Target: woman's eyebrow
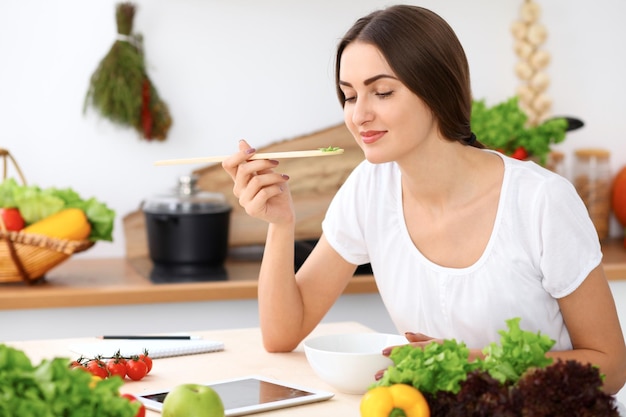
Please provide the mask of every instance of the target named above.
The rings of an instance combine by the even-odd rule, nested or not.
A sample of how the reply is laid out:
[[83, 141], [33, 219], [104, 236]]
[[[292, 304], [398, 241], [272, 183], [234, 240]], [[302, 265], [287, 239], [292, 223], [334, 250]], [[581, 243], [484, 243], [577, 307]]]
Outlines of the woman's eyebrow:
[[[397, 80], [397, 78], [393, 76], [385, 74], [380, 74], [369, 78], [365, 80], [363, 84], [366, 86], [371, 84], [380, 79], [384, 78], [388, 78], [392, 79]], [[344, 81], [339, 80], [339, 84], [342, 85], [349, 87], [353, 87], [352, 84]]]

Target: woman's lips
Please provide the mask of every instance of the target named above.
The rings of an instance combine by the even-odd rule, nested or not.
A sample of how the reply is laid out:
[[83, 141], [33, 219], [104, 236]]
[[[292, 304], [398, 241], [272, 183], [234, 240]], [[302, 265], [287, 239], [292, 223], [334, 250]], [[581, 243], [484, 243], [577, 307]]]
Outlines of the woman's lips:
[[386, 131], [366, 131], [364, 132], [360, 132], [360, 135], [364, 144], [371, 144], [377, 141], [381, 138], [386, 134]]

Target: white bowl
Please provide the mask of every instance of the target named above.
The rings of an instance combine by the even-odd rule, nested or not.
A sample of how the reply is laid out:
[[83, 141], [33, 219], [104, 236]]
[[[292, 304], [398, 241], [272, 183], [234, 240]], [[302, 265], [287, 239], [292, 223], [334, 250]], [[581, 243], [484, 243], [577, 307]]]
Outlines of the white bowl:
[[336, 334], [319, 336], [306, 339], [303, 343], [306, 358], [317, 375], [326, 382], [342, 393], [355, 394], [362, 394], [366, 392], [368, 387], [375, 382], [375, 374], [380, 370], [386, 369], [394, 363], [381, 353], [384, 348], [408, 343], [405, 337], [400, 335], [377, 333], [352, 333], [350, 334]]

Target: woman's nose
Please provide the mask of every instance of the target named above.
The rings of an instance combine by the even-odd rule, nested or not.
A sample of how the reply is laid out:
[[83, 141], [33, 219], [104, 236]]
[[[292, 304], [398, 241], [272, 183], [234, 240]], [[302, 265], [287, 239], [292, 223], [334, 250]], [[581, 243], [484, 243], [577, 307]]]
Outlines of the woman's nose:
[[356, 125], [363, 125], [363, 124], [371, 121], [373, 117], [373, 113], [371, 108], [367, 100], [363, 99], [357, 99], [353, 108], [352, 118], [352, 122]]

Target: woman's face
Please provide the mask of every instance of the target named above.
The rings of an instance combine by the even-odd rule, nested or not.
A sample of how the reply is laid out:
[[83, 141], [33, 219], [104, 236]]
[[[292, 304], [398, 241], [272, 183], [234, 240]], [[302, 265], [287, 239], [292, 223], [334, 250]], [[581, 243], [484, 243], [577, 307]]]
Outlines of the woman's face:
[[345, 97], [344, 112], [344, 122], [363, 151], [367, 160], [373, 163], [379, 163], [398, 160], [414, 152], [428, 139], [436, 138], [438, 132], [436, 122], [431, 111], [423, 101], [403, 84], [396, 76], [379, 50], [371, 44], [356, 41], [346, 47], [341, 57], [340, 64], [339, 83]]

